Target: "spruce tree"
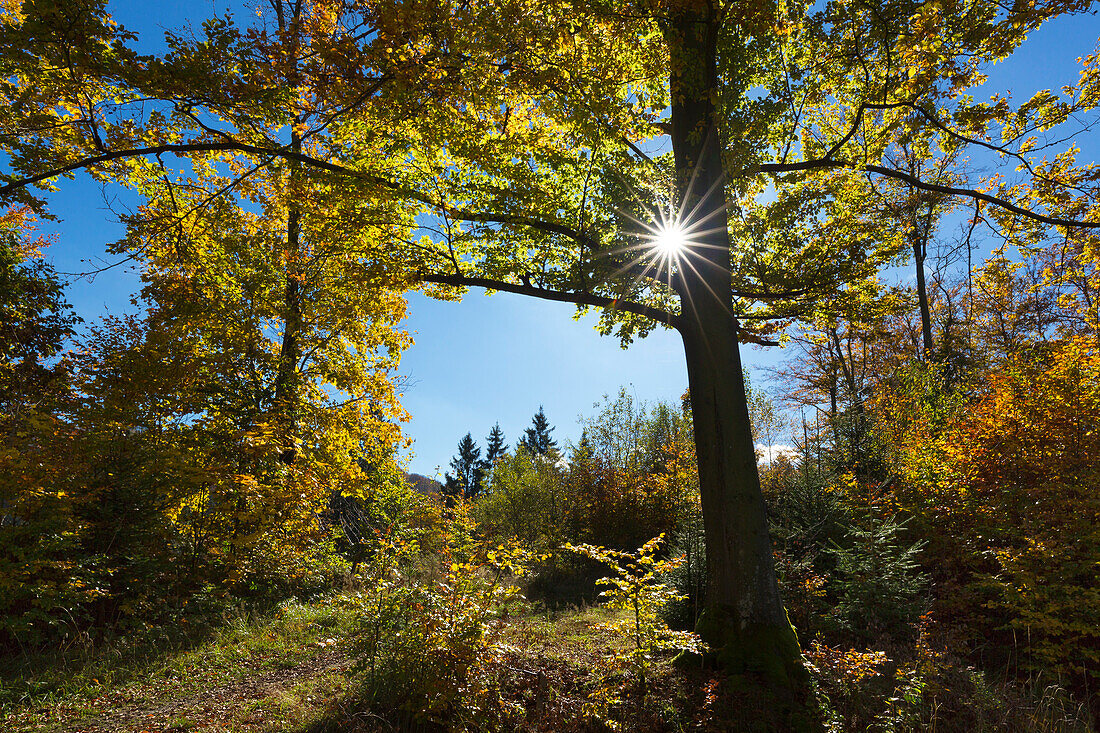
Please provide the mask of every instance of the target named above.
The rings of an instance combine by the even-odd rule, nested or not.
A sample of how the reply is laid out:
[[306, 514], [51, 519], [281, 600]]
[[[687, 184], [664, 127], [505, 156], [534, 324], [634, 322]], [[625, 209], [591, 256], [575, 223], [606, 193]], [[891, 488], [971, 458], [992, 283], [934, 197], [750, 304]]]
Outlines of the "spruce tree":
[[480, 464], [483, 479], [482, 492], [487, 492], [491, 490], [493, 469], [497, 461], [502, 458], [507, 450], [507, 446], [504, 440], [504, 434], [497, 422], [487, 438], [486, 457]]
[[542, 405], [533, 417], [531, 428], [526, 429], [524, 437], [520, 439], [519, 444], [535, 455], [544, 455], [557, 449], [557, 443], [551, 438], [550, 433], [555, 429], [549, 425]]
[[481, 491], [484, 474], [483, 464], [480, 460], [480, 450], [470, 432], [458, 443], [458, 453], [452, 460], [450, 466], [454, 474], [449, 473], [445, 474], [445, 483], [442, 492], [448, 499], [448, 503], [452, 503], [455, 498], [461, 497], [467, 499], [477, 496]]
[[595, 452], [592, 442], [588, 434], [587, 429], [584, 429], [578, 443], [573, 449], [573, 454], [571, 464], [578, 465], [586, 464], [593, 459]]
[[504, 434], [498, 423], [494, 425], [487, 439], [487, 444], [485, 462], [490, 467], [494, 464], [497, 459], [503, 456], [507, 449], [507, 446], [504, 440]]

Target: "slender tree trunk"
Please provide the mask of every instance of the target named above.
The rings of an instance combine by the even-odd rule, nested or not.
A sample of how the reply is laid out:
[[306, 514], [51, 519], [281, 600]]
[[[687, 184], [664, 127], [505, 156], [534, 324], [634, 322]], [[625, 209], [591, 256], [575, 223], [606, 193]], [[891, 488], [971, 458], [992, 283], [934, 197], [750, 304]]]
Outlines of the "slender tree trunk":
[[[301, 212], [296, 202], [292, 200], [288, 208], [283, 313], [284, 327], [279, 356], [274, 395], [276, 407], [280, 415], [284, 443], [279, 453], [279, 460], [288, 465], [293, 463], [297, 455], [297, 412], [300, 398], [298, 369], [302, 354], [302, 335], [303, 325], [302, 302], [302, 275], [300, 261]], [[292, 135], [292, 148], [297, 152], [301, 150], [301, 140], [296, 130]], [[295, 188], [296, 170], [292, 167], [290, 175], [291, 191]]]
[[797, 641], [780, 599], [750, 425], [731, 292], [730, 247], [725, 200], [725, 177], [712, 92], [717, 88], [717, 27], [709, 3], [688, 3], [675, 11], [665, 30], [670, 50], [673, 148], [681, 201], [686, 212], [695, 212], [687, 225], [698, 225], [701, 233], [693, 238], [677, 282], [682, 304], [681, 333], [685, 350], [695, 436], [708, 572], [706, 604], [697, 627], [719, 664], [733, 673], [763, 673], [767, 689], [788, 706], [804, 694], [805, 676]]
[[284, 328], [280, 349], [274, 396], [283, 426], [284, 444], [279, 454], [280, 460], [288, 465], [294, 462], [297, 453], [296, 444], [298, 395], [298, 367], [302, 350], [301, 338], [302, 324], [301, 278], [297, 265], [300, 230], [300, 214], [296, 206], [292, 204], [288, 216], [288, 232], [287, 242], [288, 260], [284, 288]]
[[922, 360], [928, 361], [932, 359], [934, 346], [933, 341], [929, 302], [924, 265], [927, 251], [927, 235], [922, 235], [914, 220], [910, 230], [912, 242], [915, 266], [916, 282], [921, 323], [922, 342], [923, 348]]
[[[298, 411], [300, 402], [299, 363], [302, 357], [303, 316], [302, 312], [301, 227], [301, 210], [297, 200], [299, 172], [297, 163], [291, 161], [288, 179], [290, 193], [287, 218], [283, 311], [284, 330], [281, 342], [274, 392], [274, 398], [279, 421], [282, 445], [279, 451], [279, 460], [289, 466], [297, 457]], [[292, 42], [288, 50], [292, 73], [288, 83], [297, 84], [299, 24], [303, 4], [297, 1], [285, 4], [283, 0], [277, 0], [274, 4], [280, 33], [289, 32]], [[302, 151], [302, 140], [296, 125], [302, 120], [296, 115], [292, 120], [290, 135], [292, 149], [296, 154]]]

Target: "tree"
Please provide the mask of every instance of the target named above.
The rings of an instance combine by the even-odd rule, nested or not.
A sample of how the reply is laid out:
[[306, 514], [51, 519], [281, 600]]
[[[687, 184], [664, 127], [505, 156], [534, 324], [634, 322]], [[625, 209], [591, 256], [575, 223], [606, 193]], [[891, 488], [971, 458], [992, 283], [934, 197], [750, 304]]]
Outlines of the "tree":
[[481, 493], [484, 477], [484, 468], [483, 463], [480, 459], [480, 449], [472, 438], [472, 434], [468, 432], [458, 444], [458, 453], [452, 460], [450, 465], [454, 474], [449, 473], [445, 474], [444, 495], [450, 498], [472, 499]]
[[84, 530], [77, 518], [71, 481], [88, 469], [73, 451], [73, 436], [65, 418], [76, 400], [72, 387], [70, 362], [59, 357], [79, 320], [70, 311], [57, 275], [40, 254], [41, 240], [33, 240], [34, 219], [26, 209], [15, 209], [0, 217], [0, 645], [9, 646], [39, 643], [58, 623], [53, 611], [59, 606], [74, 609], [73, 623], [82, 620], [79, 604], [94, 599], [98, 592], [96, 570], [78, 554]]
[[504, 434], [497, 422], [492, 429], [487, 439], [485, 462], [490, 467], [507, 452], [508, 447], [504, 440]]
[[[209, 149], [178, 170], [168, 160], [136, 161], [124, 176], [142, 195], [140, 206], [124, 215], [128, 235], [113, 250], [142, 265], [144, 318], [108, 320], [95, 329], [73, 361], [85, 398], [72, 418], [89, 465], [79, 488], [83, 550], [105, 568], [105, 602], [147, 593], [151, 567], [172, 568], [183, 587], [208, 578], [231, 583], [243, 577], [291, 578], [309, 561], [320, 530], [316, 518], [333, 492], [366, 499], [392, 464], [402, 415], [390, 376], [408, 339], [395, 325], [403, 316], [402, 286], [384, 273], [389, 239], [406, 232], [409, 222], [389, 199], [357, 202], [351, 210], [317, 202], [335, 191], [292, 160], [276, 158], [249, 164], [223, 150]], [[238, 134], [269, 140], [289, 131], [287, 145], [303, 155], [330, 155], [316, 130], [339, 94], [323, 85], [311, 60], [330, 52], [332, 22], [317, 5], [273, 5], [274, 21], [251, 38], [250, 71], [296, 93], [246, 101], [228, 91], [212, 104], [252, 106], [245, 117], [227, 114], [219, 120]], [[63, 74], [73, 83], [97, 64], [95, 28], [88, 26], [62, 39], [79, 60]], [[217, 72], [190, 53], [194, 46], [228, 40], [229, 31], [212, 23], [204, 40], [171, 35], [169, 44], [197, 75]], [[98, 21], [70, 7], [43, 8], [28, 2], [22, 30], [33, 32], [56, 19]], [[155, 77], [165, 68], [152, 61], [145, 69], [178, 116], [199, 90]]]
[[[483, 477], [487, 482], [491, 482], [495, 463], [506, 455], [508, 447], [504, 440], [504, 434], [498, 423], [495, 424], [487, 438], [486, 455], [480, 466]], [[487, 484], [483, 486], [483, 491], [488, 491], [491, 485]]]
[[[146, 156], [230, 151], [246, 161], [292, 160], [331, 185], [334, 199], [388, 198], [431, 215], [433, 237], [402, 249], [407, 266], [445, 298], [473, 286], [604, 308], [603, 330], [628, 341], [659, 325], [676, 328], [684, 338], [711, 585], [699, 629], [719, 660], [732, 669], [764, 672], [780, 690], [802, 676], [797, 647], [777, 591], [743, 385], [739, 343], [766, 340], [775, 323], [825, 310], [846, 285], [863, 280], [896, 251], [886, 224], [864, 217], [871, 179], [891, 178], [921, 190], [982, 203], [999, 223], [1045, 237], [1056, 231], [1085, 246], [1072, 232], [1094, 227], [1097, 171], [1076, 164], [1074, 151], [1033, 162], [1034, 136], [1091, 111], [1096, 103], [1097, 57], [1086, 59], [1087, 74], [1061, 98], [1046, 91], [1014, 109], [1005, 98], [982, 103], [966, 93], [984, 79], [982, 68], [1012, 53], [1035, 28], [1057, 14], [1087, 10], [1086, 0], [1054, 0], [1006, 5], [902, 3], [746, 4], [683, 0], [610, 7], [592, 2], [455, 4], [438, 2], [317, 4], [316, 23], [334, 31], [310, 56], [318, 84], [307, 98], [328, 104], [301, 136], [327, 143], [324, 157], [251, 127], [280, 96], [304, 87], [272, 85], [252, 61], [253, 36], [221, 18], [206, 25], [207, 38], [177, 47], [166, 59], [140, 60], [125, 47], [131, 36], [105, 20], [102, 5], [64, 2], [47, 12], [32, 4], [5, 24], [4, 143], [13, 167], [0, 192], [32, 203], [28, 187], [84, 167], [99, 176], [126, 179]], [[890, 161], [898, 145], [929, 128], [953, 146], [991, 152], [1019, 170], [1016, 176], [929, 183]], [[666, 134], [672, 154], [650, 158], [637, 143]], [[214, 118], [238, 121], [234, 130], [207, 126]], [[149, 100], [167, 100], [167, 116]]]
[[624, 388], [615, 398], [606, 395], [597, 415], [581, 420], [583, 429], [580, 441], [574, 448], [566, 480], [570, 493], [571, 541], [582, 541], [622, 550], [634, 547], [656, 534], [671, 534], [696, 506], [693, 457], [686, 448], [690, 441], [688, 419], [677, 408], [663, 402], [650, 405], [636, 401]]
[[788, 420], [776, 406], [772, 398], [766, 391], [752, 387], [751, 382], [746, 375], [746, 391], [748, 407], [754, 442], [758, 445], [763, 445], [768, 452], [765, 460], [769, 465], [775, 462], [777, 458], [775, 447], [782, 433], [788, 426]]
[[533, 455], [546, 455], [557, 450], [557, 444], [549, 434], [555, 429], [550, 426], [542, 405], [532, 419], [532, 427], [526, 429], [524, 436], [518, 441], [518, 446], [524, 448]]
[[564, 483], [561, 469], [557, 464], [540, 459], [538, 455], [526, 450], [518, 450], [504, 456], [494, 465], [492, 479], [493, 491], [480, 499], [474, 508], [480, 526], [487, 535], [501, 541], [515, 536], [528, 546], [549, 551], [559, 549], [562, 543], [571, 539], [569, 521], [576, 504]]

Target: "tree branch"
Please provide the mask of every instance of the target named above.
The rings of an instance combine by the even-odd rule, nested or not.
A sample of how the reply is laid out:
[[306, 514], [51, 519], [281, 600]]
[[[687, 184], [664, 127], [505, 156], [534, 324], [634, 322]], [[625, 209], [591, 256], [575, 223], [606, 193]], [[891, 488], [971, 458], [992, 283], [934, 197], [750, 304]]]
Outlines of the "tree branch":
[[238, 152], [286, 159], [331, 172], [371, 181], [395, 190], [401, 190], [399, 185], [381, 177], [364, 174], [344, 166], [283, 147], [262, 147], [236, 141], [225, 142], [164, 144], [155, 146], [118, 150], [86, 158], [33, 175], [12, 180], [0, 187], [0, 197], [10, 195], [16, 191], [51, 178], [104, 163], [127, 158], [168, 153], [179, 154], [211, 152]]
[[561, 291], [514, 283], [482, 277], [451, 274], [420, 274], [421, 281], [436, 284], [458, 287], [479, 287], [560, 302], [565, 302], [627, 312], [645, 317], [679, 330], [681, 317], [665, 310], [629, 301], [610, 298], [589, 293]]
[[916, 188], [952, 196], [959, 196], [989, 203], [1006, 210], [1048, 225], [1076, 228], [1096, 229], [1100, 227], [1100, 222], [1087, 222], [1048, 216], [1029, 210], [1005, 200], [980, 191], [925, 182], [908, 173], [875, 165], [868, 165], [860, 167], [868, 172], [903, 181]]
[[926, 182], [911, 174], [877, 165], [861, 165], [843, 160], [822, 158], [790, 164], [772, 163], [761, 165], [749, 170], [747, 174], [760, 173], [778, 174], [819, 169], [838, 169], [845, 168], [855, 171], [863, 171], [902, 181], [917, 189], [944, 194], [950, 196], [958, 196], [988, 203], [1008, 211], [1045, 224], [1073, 228], [1096, 229], [1100, 228], [1100, 222], [1078, 221], [1049, 216], [1032, 211], [995, 196], [977, 190], [943, 185]]
[[779, 174], [812, 170], [846, 167], [847, 163], [843, 161], [823, 158], [793, 163], [767, 163], [747, 169], [746, 174], [750, 175], [757, 173]]
[[[1059, 185], [1065, 185], [1055, 179], [1042, 175], [1035, 171], [1030, 161], [1022, 154], [1012, 150], [1007, 147], [965, 135], [951, 128], [934, 113], [912, 102], [899, 102], [887, 104], [869, 104], [865, 105], [867, 109], [888, 109], [907, 108], [919, 113], [922, 117], [936, 128], [948, 136], [966, 144], [982, 147], [1015, 160], [1033, 176], [1042, 180]], [[1013, 138], [1017, 139], [1024, 136], [1022, 132]], [[1069, 115], [1062, 115], [1064, 120]], [[828, 155], [823, 157], [832, 157]]]
[[574, 228], [564, 224], [549, 222], [532, 217], [519, 215], [472, 212], [443, 206], [438, 203], [432, 204], [425, 199], [417, 199], [437, 207], [452, 218], [468, 222], [479, 223], [492, 223], [525, 226], [549, 233], [559, 234], [565, 236], [594, 250], [598, 248], [598, 242], [593, 238]]

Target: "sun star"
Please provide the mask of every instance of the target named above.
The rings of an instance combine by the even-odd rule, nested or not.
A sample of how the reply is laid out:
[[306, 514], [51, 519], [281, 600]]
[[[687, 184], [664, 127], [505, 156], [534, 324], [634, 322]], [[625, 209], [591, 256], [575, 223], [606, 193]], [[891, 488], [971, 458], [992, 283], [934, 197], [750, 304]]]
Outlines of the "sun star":
[[684, 249], [687, 243], [687, 234], [678, 221], [667, 221], [656, 226], [651, 237], [652, 246], [655, 251], [666, 258], [673, 259], [677, 258]]

